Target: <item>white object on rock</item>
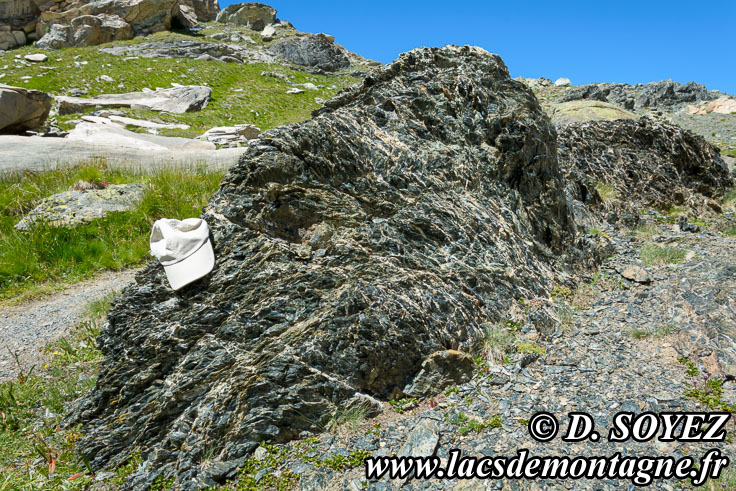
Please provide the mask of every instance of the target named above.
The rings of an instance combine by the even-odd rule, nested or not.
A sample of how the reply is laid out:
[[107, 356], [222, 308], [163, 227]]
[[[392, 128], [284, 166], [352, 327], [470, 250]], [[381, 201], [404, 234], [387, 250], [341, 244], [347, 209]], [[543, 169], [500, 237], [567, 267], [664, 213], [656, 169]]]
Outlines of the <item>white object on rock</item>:
[[570, 87], [572, 84], [569, 78], [558, 78], [554, 83], [555, 86], [562, 87]]
[[168, 280], [173, 290], [177, 290], [205, 276], [211, 272], [215, 263], [214, 252], [209, 237], [209, 226], [204, 220], [197, 218], [188, 218], [184, 220], [168, 219], [159, 219], [154, 223], [150, 239], [151, 255], [155, 256], [164, 268]]

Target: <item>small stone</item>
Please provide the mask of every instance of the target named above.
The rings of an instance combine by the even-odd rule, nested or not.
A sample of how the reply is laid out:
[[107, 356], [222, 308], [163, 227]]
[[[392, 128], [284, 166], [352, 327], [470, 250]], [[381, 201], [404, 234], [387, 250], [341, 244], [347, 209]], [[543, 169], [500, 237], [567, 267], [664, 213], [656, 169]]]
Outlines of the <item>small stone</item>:
[[631, 281], [642, 284], [647, 284], [651, 283], [651, 279], [645, 269], [640, 266], [636, 265], [629, 265], [620, 272], [621, 276]]
[[48, 60], [48, 56], [44, 54], [40, 53], [35, 53], [37, 54], [30, 54], [25, 56], [24, 58], [29, 61], [36, 62], [44, 62]]
[[555, 86], [560, 87], [569, 87], [572, 85], [570, 79], [568, 78], [558, 78], [554, 83]]

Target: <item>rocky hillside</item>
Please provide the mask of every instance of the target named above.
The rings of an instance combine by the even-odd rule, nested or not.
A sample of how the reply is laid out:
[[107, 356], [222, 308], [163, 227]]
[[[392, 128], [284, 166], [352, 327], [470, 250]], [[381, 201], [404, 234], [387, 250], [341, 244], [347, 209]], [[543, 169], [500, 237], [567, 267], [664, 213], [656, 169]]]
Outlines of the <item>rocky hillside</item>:
[[[275, 9], [261, 4], [236, 4], [218, 14], [218, 20], [174, 31], [163, 30], [126, 41], [114, 41], [95, 46], [84, 45], [41, 51], [42, 42], [0, 54], [0, 83], [16, 88], [0, 96], [1, 107], [11, 107], [3, 99], [11, 96], [21, 101], [0, 118], [0, 133], [22, 133], [23, 138], [0, 136], [6, 151], [0, 154], [0, 170], [37, 169], [40, 165], [73, 164], [69, 159], [86, 160], [101, 153], [107, 162], [151, 166], [179, 161], [214, 166], [231, 165], [242, 152], [236, 149], [268, 128], [309, 118], [311, 112], [343, 88], [362, 79], [376, 64], [344, 49], [329, 34], [303, 34], [286, 21], [278, 20]], [[32, 94], [17, 96], [24, 90], [39, 90], [50, 95], [39, 110]], [[187, 144], [187, 153], [171, 152], [182, 143], [162, 137], [199, 138]], [[44, 115], [29, 126], [24, 118], [37, 113]], [[156, 149], [153, 153], [141, 153], [141, 148]], [[25, 138], [39, 134], [48, 138]], [[229, 152], [214, 152], [225, 147]]]
[[554, 83], [547, 78], [529, 79], [519, 78], [532, 88], [545, 109], [557, 124], [590, 120], [632, 119], [644, 116], [691, 130], [719, 148], [730, 167], [736, 167], [736, 100], [733, 96], [712, 90], [694, 82], [683, 84], [669, 80], [638, 85], [599, 83], [572, 87], [569, 81]]
[[[203, 213], [213, 229], [218, 264], [210, 278], [177, 293], [171, 291], [159, 266], [151, 263], [114, 306], [99, 342], [108, 360], [91, 395], [78, 404], [68, 422], [84, 424], [79, 447], [97, 469], [120, 465], [138, 448], [145, 462], [126, 484], [133, 489], [165, 476], [188, 488], [223, 482], [254, 463], [248, 456], [263, 442], [283, 442], [323, 432], [332, 417], [358, 410], [368, 417], [386, 410], [381, 401], [392, 400], [405, 412], [420, 398], [437, 396], [446, 386], [467, 381], [480, 370], [473, 386], [491, 390], [482, 375], [498, 373], [504, 388], [509, 378], [495, 366], [517, 347], [522, 368], [534, 363], [559, 334], [563, 317], [545, 298], [574, 296], [571, 289], [621, 245], [607, 233], [593, 232], [586, 220], [593, 219], [604, 229], [620, 222], [610, 210], [635, 205], [637, 224], [650, 206], [663, 211], [678, 203], [720, 203], [734, 180], [714, 147], [692, 133], [647, 121], [583, 124], [559, 137], [529, 88], [511, 79], [501, 59], [476, 47], [413, 50], [328, 102], [309, 121], [268, 131], [233, 167]], [[421, 421], [404, 442], [438, 435], [443, 427]], [[639, 198], [630, 204], [604, 192], [601, 182]], [[490, 395], [475, 430], [497, 427], [484, 420], [498, 401]], [[627, 275], [646, 284], [646, 271], [633, 267]], [[510, 325], [522, 330], [524, 341], [514, 342]], [[318, 478], [303, 466], [304, 484]], [[355, 455], [361, 448], [349, 446], [342, 455]], [[683, 194], [660, 192], [671, 185]], [[204, 466], [202, 448], [212, 449]], [[449, 375], [445, 366], [460, 368]]]

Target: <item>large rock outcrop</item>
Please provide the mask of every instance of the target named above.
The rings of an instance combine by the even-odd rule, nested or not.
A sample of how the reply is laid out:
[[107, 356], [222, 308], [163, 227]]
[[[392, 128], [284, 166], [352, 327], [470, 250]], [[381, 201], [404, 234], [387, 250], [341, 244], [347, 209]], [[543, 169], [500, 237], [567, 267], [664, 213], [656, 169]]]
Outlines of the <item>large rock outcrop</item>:
[[569, 89], [560, 97], [559, 101], [564, 102], [587, 99], [611, 103], [629, 110], [644, 107], [669, 107], [687, 103], [694, 103], [713, 100], [723, 95], [716, 91], [709, 91], [704, 85], [693, 82], [683, 84], [670, 80], [633, 85], [615, 83], [611, 84], [588, 84]]
[[218, 13], [217, 18], [217, 22], [234, 24], [245, 26], [256, 31], [262, 31], [266, 26], [276, 22], [276, 10], [270, 6], [260, 3], [251, 2], [249, 3], [239, 3], [230, 5]]
[[299, 37], [290, 37], [276, 42], [267, 50], [294, 64], [327, 72], [332, 72], [349, 67], [351, 63], [345, 49], [335, 44], [334, 39], [323, 34], [318, 34]]
[[126, 40], [138, 35], [148, 34], [176, 27], [191, 27], [199, 21], [212, 20], [217, 8], [217, 2], [210, 0], [97, 0], [90, 2], [75, 2], [67, 9], [60, 11], [42, 11], [36, 27], [36, 33], [39, 38], [37, 46], [46, 49], [55, 49], [71, 46], [90, 46], [113, 41]]
[[[143, 487], [161, 475], [176, 476], [179, 488], [198, 487], [228, 474], [263, 440], [284, 441], [318, 429], [337, 408], [388, 395], [410, 382], [429, 355], [448, 348], [470, 352], [482, 342], [486, 323], [497, 321], [517, 298], [545, 294], [559, 277], [558, 260], [574, 246], [573, 224], [557, 165], [555, 130], [529, 89], [510, 78], [502, 59], [479, 48], [454, 47], [414, 49], [325, 104], [312, 120], [271, 130], [249, 147], [238, 165], [231, 169], [203, 213], [212, 230], [218, 263], [209, 277], [177, 293], [171, 290], [158, 263], [150, 263], [124, 292], [111, 311], [98, 342], [106, 358], [95, 389], [77, 405], [67, 423], [81, 422], [84, 426], [78, 448], [98, 469], [123, 463], [138, 448], [145, 462], [126, 486]], [[200, 466], [209, 448], [210, 466]]]
[[83, 98], [85, 97], [57, 96], [55, 99], [59, 106], [59, 114], [66, 114], [80, 112], [88, 108], [105, 107], [109, 108], [124, 107], [178, 113], [198, 111], [206, 107], [210, 100], [212, 88], [204, 86], [180, 86], [166, 89], [159, 89], [155, 91], [123, 93], [119, 94], [102, 94], [95, 97]]
[[0, 133], [16, 133], [36, 129], [46, 121], [51, 108], [51, 97], [42, 91], [32, 90], [0, 84]]
[[727, 188], [734, 185], [733, 179], [717, 148], [707, 142], [700, 136], [677, 126], [644, 118], [636, 120], [596, 121], [569, 124], [559, 128], [558, 147], [560, 166], [573, 198], [583, 203], [594, 206], [602, 202], [595, 188], [598, 183], [609, 184], [624, 203], [666, 210], [673, 206], [685, 206], [695, 213], [720, 212], [717, 202]]

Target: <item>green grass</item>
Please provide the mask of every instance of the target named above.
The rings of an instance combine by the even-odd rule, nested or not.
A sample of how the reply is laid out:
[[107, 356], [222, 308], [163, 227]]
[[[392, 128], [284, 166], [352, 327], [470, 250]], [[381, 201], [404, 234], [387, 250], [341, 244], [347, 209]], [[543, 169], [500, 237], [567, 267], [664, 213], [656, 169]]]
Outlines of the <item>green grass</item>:
[[604, 203], [605, 203], [618, 198], [619, 195], [611, 183], [598, 182], [595, 187], [596, 190]]
[[516, 347], [516, 352], [524, 354], [535, 354], [542, 355], [546, 354], [546, 349], [541, 346], [531, 342], [521, 342]]
[[723, 204], [723, 208], [729, 210], [736, 211], [736, 187], [727, 191], [724, 195]]
[[485, 327], [485, 332], [484, 355], [483, 359], [496, 363], [503, 361], [505, 355], [513, 351], [515, 336], [503, 322]]
[[[61, 429], [60, 423], [64, 413], [64, 406], [94, 387], [96, 375], [102, 356], [96, 347], [96, 338], [109, 301], [109, 297], [89, 307], [87, 318], [68, 336], [46, 347], [49, 363], [30, 373], [23, 373], [14, 381], [0, 383], [0, 490], [11, 489], [87, 489], [94, 481], [85, 461], [73, 451], [75, 441], [81, 436], [78, 428]], [[124, 468], [115, 475], [120, 484], [127, 473]]]
[[681, 248], [668, 246], [662, 246], [652, 243], [647, 243], [642, 248], [640, 253], [642, 261], [647, 266], [671, 264], [681, 263], [684, 259], [687, 253], [687, 250]]
[[[118, 270], [138, 265], [149, 257], [148, 237], [153, 220], [164, 217], [181, 219], [199, 215], [202, 208], [218, 188], [223, 172], [203, 169], [166, 169], [149, 174], [109, 168], [102, 162], [95, 162], [68, 169], [38, 173], [30, 172], [0, 177], [0, 235], [4, 238], [0, 243], [0, 300], [46, 290], [51, 286], [84, 280], [103, 270]], [[102, 219], [74, 228], [56, 227], [40, 224], [27, 231], [16, 231], [13, 226], [31, 209], [40, 198], [63, 191], [80, 179], [106, 181], [111, 183], [144, 182], [148, 187], [142, 201], [135, 211], [113, 213]]]
[[639, 328], [633, 328], [629, 330], [629, 333], [633, 338], [638, 340], [648, 338], [652, 336], [656, 338], [662, 338], [667, 336], [674, 332], [675, 326], [671, 324], [663, 324], [665, 325], [660, 325], [653, 329]]
[[[185, 123], [192, 127], [187, 130], [163, 130], [162, 135], [194, 137], [215, 126], [251, 123], [264, 130], [284, 124], [308, 119], [312, 110], [320, 107], [315, 98], [329, 99], [341, 89], [360, 80], [348, 75], [327, 76], [313, 75], [270, 64], [239, 64], [187, 59], [154, 59], [144, 58], [125, 60], [126, 57], [100, 53], [99, 47], [71, 48], [48, 52], [48, 61], [25, 66], [13, 60], [16, 54], [21, 56], [38, 51], [28, 46], [0, 54], [0, 73], [6, 73], [1, 83], [32, 89], [37, 89], [56, 95], [66, 95], [73, 88], [88, 88], [88, 97], [106, 93], [116, 93], [171, 87], [172, 82], [184, 85], [207, 85], [213, 89], [211, 101], [203, 111], [180, 114], [168, 114], [139, 110], [124, 110], [128, 116], [161, 122]], [[323, 88], [294, 95], [285, 93], [290, 86], [282, 79], [260, 76], [263, 71], [277, 72], [290, 76], [292, 81], [298, 83], [311, 82]], [[185, 39], [217, 43], [213, 39], [166, 32], [138, 38], [125, 44], [172, 39]], [[58, 116], [63, 127], [65, 121], [78, 118], [77, 114]], [[113, 83], [98, 79], [102, 74], [114, 78]], [[75, 62], [87, 61], [86, 65], [75, 66]]]

